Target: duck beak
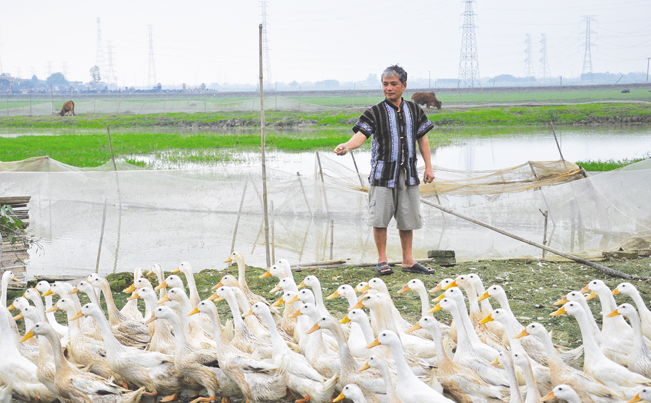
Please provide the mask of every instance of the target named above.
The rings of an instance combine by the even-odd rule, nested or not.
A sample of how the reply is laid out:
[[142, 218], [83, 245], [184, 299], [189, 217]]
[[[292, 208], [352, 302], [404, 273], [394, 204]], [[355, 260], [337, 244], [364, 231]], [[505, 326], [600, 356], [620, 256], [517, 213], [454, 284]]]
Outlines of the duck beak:
[[626, 403], [632, 403], [639, 402], [643, 400], [638, 393], [636, 396], [635, 396], [630, 400]]
[[295, 318], [302, 315], [301, 311], [299, 310], [296, 311], [288, 317], [292, 318]]
[[618, 288], [616, 288], [612, 291], [612, 295], [616, 295], [620, 294], [620, 292]]
[[363, 292], [371, 289], [370, 285], [366, 284], [365, 286], [360, 289], [360, 292]]
[[220, 280], [216, 285], [212, 287], [212, 290], [215, 290], [223, 286], [223, 282]]
[[16, 321], [23, 319], [24, 317], [22, 313], [19, 313], [17, 316], [13, 317], [13, 320]]
[[68, 295], [70, 295], [75, 294], [79, 292], [78, 288], [75, 286], [73, 290], [70, 291]]
[[128, 296], [127, 300], [135, 300], [140, 298], [138, 293], [133, 293], [129, 298]]
[[350, 311], [354, 309], [363, 309], [364, 307], [363, 303], [360, 299], [356, 304], [348, 309], [348, 311]]
[[147, 276], [153, 275], [154, 274], [153, 269], [150, 269], [148, 273], [147, 272]]
[[230, 256], [222, 262], [226, 263], [230, 263], [232, 262], [232, 258]]
[[590, 300], [596, 298], [597, 296], [598, 295], [594, 292], [591, 292], [586, 298], [586, 300]]
[[407, 333], [411, 333], [422, 328], [418, 322], [416, 322], [408, 331], [407, 329]]
[[443, 290], [446, 290], [453, 287], [458, 287], [457, 282], [456, 284], [456, 280], [454, 280], [454, 281], [447, 285], [442, 287]]
[[127, 288], [123, 290], [123, 293], [125, 293], [129, 294], [134, 292], [135, 290], [135, 283], [133, 284]]
[[542, 401], [540, 402], [555, 399], [555, 394], [554, 396], [553, 390], [539, 400]]
[[281, 287], [277, 285], [278, 286], [275, 286], [272, 290], [271, 288], [270, 293], [274, 294], [282, 289], [281, 288]]
[[480, 302], [486, 299], [490, 298], [490, 296], [487, 290], [485, 293], [481, 295], [478, 299], [478, 302]]
[[343, 319], [341, 319], [340, 323], [343, 324], [350, 322], [350, 320], [347, 314]]
[[22, 337], [19, 341], [21, 343], [33, 337], [34, 337], [34, 333], [30, 330], [29, 332]]
[[306, 332], [306, 334], [310, 334], [314, 332], [315, 331], [320, 329], [319, 325], [315, 323], [315, 325]]
[[368, 363], [367, 361], [360, 369], [359, 371], [361, 372], [366, 370], [370, 368], [369, 364]]
[[13, 303], [7, 308], [7, 309], [11, 311], [11, 310], [15, 310], [16, 309]]
[[71, 320], [76, 320], [84, 316], [84, 315], [80, 309], [76, 315], [71, 318]]
[[290, 300], [286, 302], [286, 304], [290, 304], [296, 302], [300, 302], [300, 298], [299, 300], [298, 295], [293, 295], [295, 296], [290, 299]]
[[345, 399], [345, 397], [342, 391], [336, 398], [332, 400], [333, 403], [338, 402], [344, 399]]
[[200, 313], [198, 309], [198, 307], [195, 307], [192, 311], [187, 314], [187, 316], [190, 316]]
[[330, 295], [325, 299], [330, 300], [331, 300], [340, 296], [341, 295], [337, 292], [339, 291], [336, 291]]
[[279, 306], [284, 303], [284, 300], [282, 296], [281, 298], [276, 301], [271, 305], [274, 307], [275, 307]]
[[373, 348], [377, 346], [380, 346], [381, 344], [377, 338], [374, 341], [369, 344], [366, 348]]
[[500, 365], [499, 360], [496, 358], [494, 361], [490, 362], [490, 365]]
[[178, 268], [175, 268], [174, 271], [173, 269], [171, 273], [176, 273], [180, 272], [180, 268], [176, 267]]
[[54, 306], [46, 310], [46, 313], [51, 313], [59, 310], [60, 309], [56, 306]]
[[260, 279], [266, 278], [272, 276], [271, 272], [269, 271], [271, 270], [267, 270], [265, 273], [259, 276]]
[[569, 301], [565, 298], [562, 299], [557, 301], [552, 304], [555, 306], [564, 305], [564, 304], [568, 302]]
[[564, 307], [564, 306], [562, 307], [556, 311], [551, 313], [550, 316], [559, 316], [567, 313]]
[[445, 298], [445, 293], [440, 294], [439, 296], [432, 300], [432, 302], [438, 303], [439, 302], [443, 299]]
[[168, 283], [167, 285], [166, 281], [162, 281], [164, 282], [155, 287], [155, 291], [159, 291], [160, 289], [168, 287]]
[[254, 314], [252, 310], [249, 310], [248, 312], [242, 315], [243, 318]]
[[435, 293], [441, 290], [442, 288], [442, 286], [440, 282], [438, 285], [430, 290], [429, 289], [429, 293]]
[[164, 297], [160, 299], [160, 300], [156, 303], [160, 305], [165, 303], [166, 302], [171, 301], [169, 297], [167, 296], [169, 295], [165, 295]]
[[437, 312], [442, 310], [442, 306], [441, 308], [440, 303], [438, 303], [435, 307], [429, 310], [428, 312], [431, 313]]
[[411, 288], [407, 285], [406, 285], [396, 293], [401, 294], [403, 293], [411, 290]]
[[53, 295], [53, 291], [52, 293], [51, 289], [52, 288], [48, 289], [49, 290], [45, 292], [42, 296], [44, 297], [46, 296]]
[[300, 289], [306, 286], [306, 285], [303, 280], [297, 287], [299, 289]]
[[584, 294], [591, 291], [589, 288], [589, 284], [585, 286], [580, 292], [583, 294]]
[[609, 318], [614, 317], [620, 315], [620, 314], [616, 308], [615, 310], [607, 315], [605, 316]]
[[523, 337], [526, 336], [530, 335], [529, 334], [526, 329], [525, 329], [513, 338], [518, 339]]
[[483, 324], [486, 323], [493, 321], [492, 314], [489, 314], [489, 315], [480, 321], [479, 323]]
[[151, 317], [146, 321], [145, 320], [144, 324], [147, 325], [151, 323], [156, 320], [157, 320], [156, 316], [152, 313]]

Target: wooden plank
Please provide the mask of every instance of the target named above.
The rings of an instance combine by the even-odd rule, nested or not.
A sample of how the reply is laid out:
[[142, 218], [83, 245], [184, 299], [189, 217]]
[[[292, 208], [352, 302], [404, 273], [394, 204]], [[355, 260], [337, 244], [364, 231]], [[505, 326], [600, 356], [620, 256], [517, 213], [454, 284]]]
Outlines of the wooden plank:
[[25, 204], [30, 202], [31, 196], [15, 196], [13, 197], [0, 197], [0, 205], [3, 205], [17, 203], [23, 203]]

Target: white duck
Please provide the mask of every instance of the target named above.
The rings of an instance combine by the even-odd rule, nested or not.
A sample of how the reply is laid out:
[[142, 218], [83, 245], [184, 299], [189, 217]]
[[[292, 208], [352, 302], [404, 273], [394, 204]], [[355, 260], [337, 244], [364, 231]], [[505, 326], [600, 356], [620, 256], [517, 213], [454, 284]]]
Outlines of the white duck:
[[410, 369], [404, 356], [402, 345], [400, 339], [396, 333], [390, 330], [385, 330], [380, 333], [375, 341], [368, 346], [370, 348], [379, 345], [386, 345], [390, 347], [393, 356], [398, 370], [398, 380], [396, 384], [396, 393], [402, 400], [415, 403], [452, 403], [452, 400], [448, 399], [426, 384], [418, 379]]
[[[370, 355], [370, 350], [365, 348], [372, 340], [368, 341], [365, 340], [364, 332], [358, 323], [352, 321], [348, 338], [348, 345], [354, 357], [359, 358], [368, 358]], [[334, 293], [327, 297], [327, 300], [331, 300], [338, 297], [345, 298], [348, 302], [349, 308], [354, 306], [357, 302], [357, 297], [353, 287], [347, 284], [344, 284], [339, 286]]]
[[190, 303], [192, 307], [196, 307], [201, 300], [199, 296], [194, 277], [194, 274], [190, 263], [186, 262], [181, 262], [178, 268], [174, 269], [171, 273], [177, 273], [181, 272], [185, 275], [187, 283], [190, 293]]
[[371, 355], [368, 359], [366, 363], [359, 371], [365, 370], [368, 368], [373, 368], [377, 370], [380, 374], [386, 385], [386, 399], [387, 403], [405, 403], [398, 395], [395, 389], [392, 374], [390, 373], [388, 365], [383, 357], [379, 355]]
[[12, 271], [7, 270], [3, 273], [2, 278], [0, 285], [0, 304], [3, 308], [7, 308], [6, 302], [7, 304], [7, 291], [9, 282], [13, 281], [16, 282], [20, 282], [15, 276]]
[[[137, 299], [129, 300], [127, 302], [120, 311], [120, 313], [131, 320], [140, 321], [144, 320], [143, 314], [139, 311]], [[134, 284], [143, 276], [142, 269], [143, 268], [137, 267], [134, 270]]]
[[[162, 321], [156, 321], [153, 323], [154, 331], [148, 347], [148, 351], [154, 351], [170, 355], [174, 355], [175, 343], [175, 338], [171, 331], [171, 327]], [[135, 299], [140, 298], [144, 300], [149, 312], [146, 313], [146, 320], [150, 319], [153, 311], [157, 306], [158, 297], [152, 287], [142, 287], [132, 294], [131, 298]]]
[[612, 292], [613, 295], [624, 294], [629, 296], [635, 304], [639, 312], [642, 334], [651, 340], [651, 312], [648, 308], [640, 295], [639, 291], [631, 283], [620, 283]]
[[[651, 402], [651, 388], [643, 388], [633, 399], [629, 400], [629, 402], [627, 403], [633, 403], [642, 401], [646, 401]], [[574, 403], [576, 402], [572, 402], [570, 403]]]
[[362, 391], [357, 385], [353, 384], [349, 384], [343, 387], [341, 393], [337, 397], [332, 400], [333, 403], [338, 402], [344, 399], [348, 399], [353, 401], [353, 403], [367, 403], [367, 402]]
[[[159, 285], [163, 283], [165, 281], [165, 277], [164, 272], [160, 264], [154, 263], [156, 264], [153, 264], [149, 271], [147, 275], [152, 275], [153, 273], [156, 277]], [[160, 293], [159, 298], [163, 298], [165, 296], [166, 292], [166, 287], [165, 289], [164, 287], [160, 289]]]
[[632, 326], [634, 335], [633, 344], [633, 351], [627, 364], [629, 369], [648, 378], [651, 378], [651, 352], [644, 341], [644, 337], [641, 330], [641, 322], [638, 313], [632, 305], [626, 303], [621, 305], [614, 311], [607, 315], [607, 317], [612, 317], [618, 315], [622, 315], [629, 319]]
[[53, 294], [50, 290], [51, 287], [48, 281], [42, 280], [37, 283], [35, 289], [40, 292], [45, 299], [46, 316], [48, 322], [57, 333], [61, 337], [65, 336], [68, 332], [68, 327], [58, 323], [55, 316], [53, 312], [47, 313], [47, 311], [53, 307], [53, 301], [52, 296]]
[[299, 291], [303, 287], [307, 286], [311, 288], [314, 295], [315, 304], [321, 316], [331, 316], [324, 304], [322, 290], [320, 283], [317, 277], [313, 275], [308, 275], [298, 286]]
[[530, 360], [524, 351], [523, 351], [513, 353], [513, 362], [520, 367], [524, 375], [526, 383], [526, 397], [524, 403], [539, 403], [541, 396], [531, 365], [532, 360]]
[[601, 280], [596, 279], [589, 282], [581, 291], [583, 293], [592, 292], [586, 299], [591, 299], [598, 296], [602, 307], [603, 322], [602, 329], [602, 333], [609, 333], [613, 337], [620, 340], [620, 343], [626, 341], [630, 349], [632, 346], [633, 331], [629, 324], [620, 316], [616, 316], [612, 318], [606, 318], [606, 315], [616, 309], [617, 305], [611, 291], [605, 283]]
[[579, 396], [570, 386], [563, 384], [557, 386], [548, 394], [540, 399], [540, 401], [546, 401], [554, 399], [558, 399], [563, 400], [569, 403], [582, 403], [582, 402]]

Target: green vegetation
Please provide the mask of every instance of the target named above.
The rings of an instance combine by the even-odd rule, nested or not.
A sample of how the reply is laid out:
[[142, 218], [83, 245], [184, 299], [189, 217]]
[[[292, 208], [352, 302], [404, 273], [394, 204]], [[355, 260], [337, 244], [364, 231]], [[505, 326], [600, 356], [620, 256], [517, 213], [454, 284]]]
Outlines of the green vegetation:
[[584, 161], [577, 161], [576, 164], [582, 167], [587, 171], [610, 171], [621, 168], [628, 165], [642, 161], [650, 157], [645, 158], [631, 159], [626, 159], [617, 161], [613, 160], [602, 161], [600, 160], [594, 161], [590, 160]]
[[[599, 123], [651, 123], [651, 104], [594, 104], [534, 107], [520, 106], [459, 108], [450, 107], [440, 110], [432, 109], [428, 116], [437, 126], [513, 126], [548, 125], [551, 118], [556, 125], [565, 125]], [[259, 126], [260, 122], [258, 112], [238, 112], [194, 113], [165, 113], [136, 115], [128, 114], [86, 114], [73, 117], [49, 116], [30, 117], [26, 116], [0, 117], [0, 128], [77, 129], [95, 129], [104, 128], [108, 125], [117, 128], [209, 128]], [[269, 125], [282, 128], [293, 127], [300, 123], [337, 128], [350, 128], [362, 110], [358, 108], [316, 112], [282, 111], [268, 111], [264, 114]]]
[[[576, 347], [581, 344], [580, 332], [575, 319], [568, 315], [553, 317], [548, 315], [556, 309], [552, 304], [569, 292], [583, 288], [589, 281], [596, 278], [603, 279], [608, 286], [612, 288], [621, 283], [622, 279], [605, 277], [600, 271], [572, 262], [545, 261], [540, 263], [534, 260], [499, 260], [461, 263], [453, 267], [440, 267], [429, 264], [437, 273], [432, 276], [418, 276], [401, 272], [399, 268], [395, 268], [393, 275], [381, 278], [386, 283], [397, 307], [406, 319], [413, 322], [419, 319], [421, 309], [420, 300], [414, 292], [396, 294], [410, 279], [417, 277], [422, 279], [429, 290], [444, 278], [455, 278], [458, 274], [475, 273], [481, 277], [486, 287], [499, 283], [506, 291], [515, 315], [525, 325], [534, 321], [540, 322], [553, 332], [555, 342], [568, 347]], [[361, 281], [366, 281], [376, 276], [372, 268], [343, 267], [332, 269], [312, 269], [294, 274], [298, 283], [309, 274], [319, 277], [324, 297], [334, 292], [340, 284], [355, 285]], [[212, 294], [211, 288], [227, 273], [237, 276], [237, 268], [232, 266], [223, 271], [205, 270], [195, 274], [197, 288], [201, 297], [206, 298]], [[651, 276], [651, 258], [630, 260], [612, 260], [601, 263], [607, 266], [626, 273], [642, 276]], [[247, 281], [250, 288], [270, 301], [276, 300], [280, 296], [269, 294], [269, 290], [277, 284], [275, 277], [261, 279], [257, 277], [264, 272], [260, 268], [248, 267], [247, 272]], [[118, 307], [123, 307], [128, 295], [121, 292], [133, 282], [133, 272], [108, 275]], [[347, 313], [347, 303], [342, 297], [324, 302], [336, 318], [341, 318]], [[647, 280], [634, 283], [645, 301], [651, 298], [651, 289]], [[600, 307], [597, 298], [589, 303], [598, 322], [601, 321]], [[217, 303], [223, 323], [230, 317], [226, 303]], [[8, 301], [18, 298], [23, 292], [9, 290]], [[448, 324], [451, 319], [448, 315], [440, 312], [434, 315]], [[627, 296], [616, 296], [618, 303], [631, 302]], [[88, 302], [86, 295], [80, 295], [82, 304]], [[155, 277], [149, 276], [153, 284], [157, 284]], [[65, 319], [62, 314], [59, 318], [65, 324]], [[491, 301], [495, 308], [498, 303]], [[196, 266], [195, 271], [202, 270]], [[183, 274], [177, 273], [184, 279]]]

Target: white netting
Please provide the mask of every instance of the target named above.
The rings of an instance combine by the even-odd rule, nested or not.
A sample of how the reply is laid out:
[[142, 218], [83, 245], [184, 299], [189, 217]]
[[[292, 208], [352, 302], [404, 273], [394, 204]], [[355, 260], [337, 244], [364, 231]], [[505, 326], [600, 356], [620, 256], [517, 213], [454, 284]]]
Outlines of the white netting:
[[[41, 247], [31, 250], [28, 271], [32, 275], [45, 272], [86, 273], [95, 269], [103, 221], [104, 229], [99, 268], [101, 272], [130, 270], [137, 266], [147, 267], [156, 262], [168, 269], [185, 259], [198, 269], [223, 267], [220, 262], [229, 255], [239, 215], [234, 247], [245, 254], [248, 263], [265, 266], [260, 169], [256, 167], [165, 171], [137, 170], [124, 163], [118, 163], [118, 172], [112, 172], [112, 162], [94, 170], [81, 170], [43, 157], [19, 163], [0, 163], [0, 194], [4, 196], [30, 196], [30, 233], [39, 239]], [[592, 255], [616, 248], [634, 238], [647, 246], [651, 240], [651, 218], [648, 201], [651, 194], [651, 159], [623, 169], [552, 186], [527, 186], [527, 191], [471, 195], [439, 194], [428, 199], [530, 240], [542, 242], [544, 227], [541, 211], [549, 211], [548, 238], [550, 247], [580, 255]], [[360, 174], [321, 154], [325, 185], [318, 173], [313, 178], [272, 170], [267, 173], [272, 232], [276, 259], [286, 257], [293, 263], [323, 261], [332, 259], [349, 259], [353, 262], [371, 262], [376, 254], [371, 231], [367, 224], [367, 193], [353, 189], [366, 185], [366, 174]], [[424, 228], [414, 232], [415, 257], [424, 258], [428, 249], [453, 249], [459, 260], [530, 255], [540, 256], [540, 250], [422, 204]], [[388, 254], [391, 260], [400, 258], [400, 244], [395, 230], [389, 230]], [[441, 172], [436, 173], [441, 181], [461, 174]]]

